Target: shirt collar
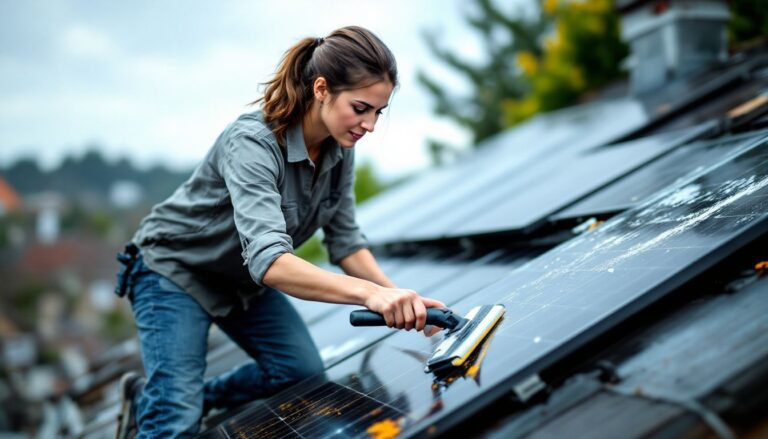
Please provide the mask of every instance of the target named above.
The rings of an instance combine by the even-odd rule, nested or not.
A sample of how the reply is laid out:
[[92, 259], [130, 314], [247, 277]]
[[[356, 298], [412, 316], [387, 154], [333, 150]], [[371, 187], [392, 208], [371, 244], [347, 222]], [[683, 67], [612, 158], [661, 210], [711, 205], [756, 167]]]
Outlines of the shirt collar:
[[287, 160], [290, 162], [298, 162], [309, 159], [306, 146], [303, 137], [303, 132], [301, 122], [288, 129], [286, 134], [287, 152]]
[[[293, 163], [309, 159], [307, 148], [304, 141], [302, 124], [298, 123], [289, 129], [286, 134], [287, 161]], [[343, 155], [342, 149], [338, 143], [329, 138], [326, 142], [326, 155], [323, 160], [321, 172], [322, 173], [336, 165], [342, 159]]]

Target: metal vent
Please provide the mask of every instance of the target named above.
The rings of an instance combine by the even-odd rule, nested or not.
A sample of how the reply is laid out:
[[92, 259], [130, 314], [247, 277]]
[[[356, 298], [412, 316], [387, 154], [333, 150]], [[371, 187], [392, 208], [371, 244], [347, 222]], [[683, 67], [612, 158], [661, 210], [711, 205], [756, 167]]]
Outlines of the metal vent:
[[637, 95], [651, 92], [668, 82], [708, 68], [727, 59], [727, 40], [726, 27], [730, 14], [725, 0], [660, 0], [655, 1], [619, 2], [618, 8], [622, 13], [621, 33], [624, 40], [630, 45], [631, 55], [627, 62], [632, 93]]

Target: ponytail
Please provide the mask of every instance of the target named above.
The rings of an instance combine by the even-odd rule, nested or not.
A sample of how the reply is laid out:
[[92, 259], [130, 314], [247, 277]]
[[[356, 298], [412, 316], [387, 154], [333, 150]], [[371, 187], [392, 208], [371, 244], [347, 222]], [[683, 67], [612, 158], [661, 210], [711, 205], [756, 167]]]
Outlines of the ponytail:
[[265, 116], [265, 120], [268, 124], [275, 123], [273, 131], [280, 144], [284, 143], [285, 134], [289, 127], [300, 121], [302, 116], [308, 109], [311, 103], [311, 93], [312, 89], [304, 84], [303, 71], [316, 46], [316, 39], [310, 38], [304, 38], [285, 53], [280, 63], [273, 79], [264, 84], [266, 88], [263, 97], [253, 103], [263, 102], [262, 107]]
[[365, 28], [350, 26], [335, 31], [325, 38], [304, 38], [288, 50], [284, 55], [272, 80], [266, 82], [264, 95], [251, 104], [261, 103], [266, 123], [272, 124], [272, 130], [280, 144], [284, 144], [285, 135], [288, 129], [301, 121], [304, 115], [311, 107], [314, 80], [321, 76], [325, 78], [328, 89], [332, 95], [347, 90], [363, 87], [382, 80], [389, 80], [393, 86], [397, 86], [397, 70], [394, 56], [379, 38]]

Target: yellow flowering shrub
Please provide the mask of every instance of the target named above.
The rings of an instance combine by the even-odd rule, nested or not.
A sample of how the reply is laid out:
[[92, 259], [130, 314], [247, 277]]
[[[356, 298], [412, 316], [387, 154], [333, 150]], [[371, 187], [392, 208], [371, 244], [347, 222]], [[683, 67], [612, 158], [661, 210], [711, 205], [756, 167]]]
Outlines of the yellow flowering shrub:
[[521, 98], [505, 100], [502, 104], [506, 122], [509, 126], [519, 123], [540, 111], [550, 111], [575, 103], [580, 95], [586, 91], [602, 85], [620, 76], [619, 63], [626, 55], [626, 47], [619, 41], [617, 16], [612, 0], [542, 0], [541, 12], [552, 21], [551, 31], [541, 39], [541, 52], [538, 56], [530, 51], [520, 51], [515, 57], [520, 73], [529, 84], [529, 93]]

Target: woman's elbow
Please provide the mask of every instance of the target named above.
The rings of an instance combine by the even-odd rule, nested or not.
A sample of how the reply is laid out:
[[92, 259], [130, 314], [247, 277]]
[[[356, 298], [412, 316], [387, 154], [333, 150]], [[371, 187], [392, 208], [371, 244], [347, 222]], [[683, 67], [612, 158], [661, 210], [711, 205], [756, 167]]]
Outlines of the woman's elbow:
[[277, 257], [267, 269], [262, 278], [262, 285], [279, 290], [281, 285], [286, 277], [286, 272], [288, 271], [290, 262], [289, 262], [291, 254], [289, 253], [284, 253]]

